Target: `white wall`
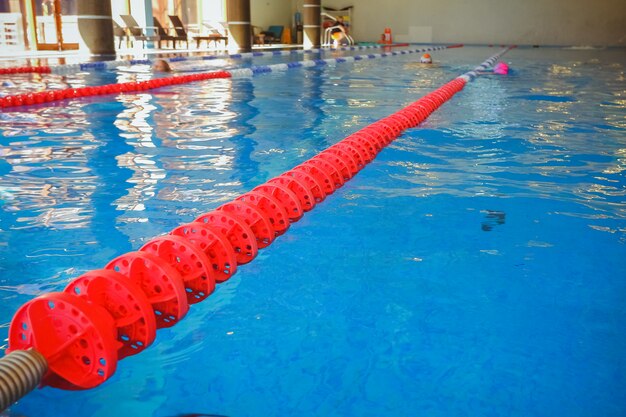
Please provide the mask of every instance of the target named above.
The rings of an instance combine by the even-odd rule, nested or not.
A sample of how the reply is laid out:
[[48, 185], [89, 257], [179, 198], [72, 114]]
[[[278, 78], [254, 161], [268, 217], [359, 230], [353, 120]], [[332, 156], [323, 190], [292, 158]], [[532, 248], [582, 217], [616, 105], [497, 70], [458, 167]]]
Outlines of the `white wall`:
[[[322, 0], [322, 5], [337, 8], [353, 5], [353, 35], [357, 41], [378, 41], [385, 27], [391, 27], [395, 41], [438, 43], [549, 45], [601, 45], [626, 46], [626, 0], [413, 0]], [[281, 3], [291, 8], [291, 16], [298, 7], [302, 11], [303, 0], [265, 1], [261, 0], [251, 0], [254, 9], [257, 3]]]
[[250, 0], [251, 14], [251, 19], [252, 25], [261, 27], [266, 30], [270, 25], [279, 25], [291, 28], [293, 12], [291, 2], [290, 0]]

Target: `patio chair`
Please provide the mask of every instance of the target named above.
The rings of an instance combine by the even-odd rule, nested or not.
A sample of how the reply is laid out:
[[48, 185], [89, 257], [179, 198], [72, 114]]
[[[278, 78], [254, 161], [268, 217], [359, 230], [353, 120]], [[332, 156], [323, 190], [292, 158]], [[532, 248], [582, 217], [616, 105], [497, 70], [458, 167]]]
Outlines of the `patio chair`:
[[130, 40], [127, 33], [125, 29], [119, 25], [116, 21], [113, 20], [113, 29], [114, 37], [118, 39], [119, 39], [118, 49], [120, 49], [123, 41], [125, 39], [128, 41], [126, 42], [130, 41]]
[[196, 47], [199, 48], [201, 41], [206, 40], [208, 45], [212, 40], [217, 48], [217, 43], [223, 41], [224, 43], [224, 47], [226, 48], [228, 44], [228, 36], [227, 29], [221, 24], [212, 24], [208, 22], [203, 22], [203, 26], [208, 30], [208, 34], [196, 36], [193, 37], [196, 42]]
[[158, 46], [161, 50], [161, 41], [168, 41], [166, 42], [172, 41], [173, 48], [176, 49], [176, 41], [183, 41], [187, 42], [187, 36], [184, 37], [176, 35], [170, 35], [167, 30], [160, 22], [157, 17], [153, 17], [154, 25], [156, 27], [159, 37]]
[[186, 30], [180, 18], [176, 15], [168, 15], [169, 18], [176, 33], [178, 40], [184, 40], [186, 43], [188, 49], [188, 35]]
[[144, 28], [140, 27], [134, 18], [130, 15], [120, 15], [120, 17], [123, 21], [130, 36], [134, 39], [143, 42], [144, 48], [146, 41], [159, 41], [159, 35], [148, 35], [144, 32]]
[[264, 35], [261, 27], [252, 25], [252, 27], [251, 25], [252, 31], [253, 45], [261, 45], [265, 44], [265, 35]]
[[267, 43], [281, 43], [282, 36], [283, 30], [283, 26], [270, 26], [267, 31], [261, 32], [264, 36], [264, 42]]

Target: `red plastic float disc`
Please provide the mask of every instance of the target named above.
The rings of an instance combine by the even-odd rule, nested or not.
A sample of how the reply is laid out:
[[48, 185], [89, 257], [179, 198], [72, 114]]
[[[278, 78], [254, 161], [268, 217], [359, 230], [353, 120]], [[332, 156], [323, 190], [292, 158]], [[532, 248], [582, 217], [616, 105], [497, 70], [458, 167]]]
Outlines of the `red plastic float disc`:
[[427, 95], [427, 97], [434, 99], [436, 103], [437, 101], [438, 106], [440, 106], [448, 99], [444, 95], [442, 91], [436, 90]]
[[216, 282], [223, 282], [229, 279], [237, 271], [237, 261], [235, 256], [235, 252], [227, 237], [217, 228], [201, 222], [191, 222], [180, 226], [171, 231], [170, 234], [182, 237], [199, 247], [208, 257], [211, 262], [214, 272]]
[[375, 156], [375, 151], [373, 146], [362, 136], [358, 137], [354, 135], [351, 135], [341, 141], [350, 145], [354, 147], [359, 153], [364, 165], [365, 165], [373, 160]]
[[452, 92], [451, 93], [451, 88], [445, 85], [432, 92], [437, 94], [436, 95], [440, 97], [444, 100], [444, 102], [448, 100], [451, 96]]
[[326, 196], [323, 185], [319, 182], [317, 178], [303, 170], [293, 169], [282, 174], [281, 177], [284, 176], [292, 177], [302, 183], [306, 185], [306, 187], [311, 193], [315, 199], [316, 203], [320, 202], [324, 200]]
[[401, 111], [398, 112], [390, 116], [389, 117], [394, 120], [397, 120], [400, 124], [403, 129], [407, 129], [416, 126], [414, 119], [406, 115]]
[[304, 212], [297, 196], [285, 186], [276, 183], [272, 184], [265, 183], [254, 188], [253, 191], [259, 192], [266, 194], [275, 198], [285, 210], [290, 221], [291, 222], [295, 222], [302, 218]]
[[432, 91], [431, 95], [437, 102], [439, 106], [443, 105], [447, 100], [448, 99], [442, 91], [437, 90], [433, 92]]
[[366, 164], [367, 157], [362, 153], [360, 146], [356, 146], [345, 139], [339, 142], [331, 148], [338, 148], [343, 150], [347, 152], [355, 161], [359, 170], [363, 168]]
[[342, 148], [340, 144], [336, 144], [322, 152], [325, 153], [330, 153], [338, 156], [341, 160], [345, 162], [350, 172], [350, 177], [352, 177], [358, 173], [360, 169], [358, 162], [352, 154], [346, 150]]
[[305, 212], [309, 211], [315, 207], [315, 198], [312, 193], [308, 188], [306, 184], [291, 176], [281, 176], [266, 181], [266, 184], [278, 184], [283, 186], [292, 191], [299, 201], [302, 208]]
[[143, 252], [151, 253], [166, 261], [171, 266], [177, 270], [182, 278], [187, 295], [187, 301], [190, 305], [201, 301], [208, 297], [215, 289], [215, 278], [210, 260], [202, 250], [187, 240], [181, 237], [173, 235], [166, 235], [152, 239], [139, 250]]
[[313, 163], [317, 164], [321, 168], [325, 170], [331, 177], [334, 183], [335, 188], [339, 188], [345, 184], [346, 180], [343, 171], [345, 164], [341, 165], [336, 162], [334, 155], [329, 155], [333, 158], [324, 157], [320, 157], [321, 153], [305, 162]]
[[[380, 120], [379, 121], [380, 123], [384, 123], [390, 127], [391, 127], [394, 133], [394, 139], [402, 132], [404, 128], [405, 120], [396, 118], [394, 113], [391, 115], [387, 116]], [[393, 140], [392, 138], [390, 142]]]
[[363, 129], [363, 131], [366, 131], [374, 135], [377, 140], [378, 140], [382, 147], [386, 147], [389, 142], [388, 135], [388, 131], [379, 124], [379, 122], [376, 122]]
[[441, 104], [441, 100], [437, 97], [436, 97], [431, 93], [421, 98], [420, 100], [425, 102], [427, 103], [431, 103], [433, 110], [440, 106]]
[[418, 115], [410, 109], [409, 108], [406, 108], [397, 114], [402, 115], [402, 116], [409, 120], [410, 124], [409, 127], [415, 127], [419, 125], [421, 121]]
[[249, 262], [255, 258], [258, 252], [258, 249], [255, 236], [251, 229], [247, 225], [243, 219], [223, 211], [216, 210], [202, 215], [194, 221], [207, 224], [218, 228], [220, 232], [226, 236], [234, 249], [236, 259], [238, 264], [244, 264]]
[[458, 87], [455, 85], [450, 83], [446, 85], [441, 89], [446, 93], [448, 100], [458, 92]]
[[147, 347], [154, 341], [156, 334], [156, 321], [154, 312], [150, 303], [140, 287], [131, 282], [124, 276], [111, 270], [101, 269], [88, 272], [73, 280], [65, 289], [65, 293], [76, 295], [102, 307], [107, 310], [114, 320], [117, 331], [117, 339], [122, 345], [117, 353], [119, 359], [138, 353]]
[[92, 388], [102, 383], [114, 373], [117, 365], [119, 344], [116, 340], [116, 330], [114, 320], [105, 309], [82, 298], [60, 292], [54, 292], [37, 297], [22, 305], [13, 317], [9, 331], [9, 347], [7, 351], [23, 350], [33, 347], [47, 359], [49, 369], [43, 380], [44, 384], [63, 389], [85, 389]]
[[384, 138], [382, 133], [377, 129], [371, 126], [369, 126], [357, 132], [357, 133], [362, 134], [367, 136], [373, 140], [378, 152], [379, 152], [386, 146], [386, 142]]
[[397, 121], [387, 118], [378, 121], [377, 124], [379, 126], [385, 131], [387, 132], [388, 143], [394, 140], [402, 131], [402, 129]]
[[353, 176], [352, 171], [347, 162], [341, 157], [334, 153], [329, 152], [326, 150], [316, 156], [316, 158], [320, 158], [325, 160], [330, 163], [334, 164], [338, 169], [340, 174], [345, 181], [349, 180]]
[[420, 119], [420, 123], [427, 119], [428, 115], [429, 116], [430, 112], [425, 104], [421, 103], [418, 101], [410, 106], [411, 110], [417, 113]]
[[433, 98], [427, 96], [420, 98], [418, 101], [422, 103], [426, 106], [429, 111], [429, 113], [431, 113], [440, 106], [438, 104]]
[[264, 213], [255, 206], [242, 201], [231, 201], [217, 208], [217, 210], [224, 211], [234, 215], [245, 221], [252, 231], [256, 239], [258, 248], [260, 249], [268, 246], [273, 242], [275, 235], [274, 228], [273, 228], [269, 219]]
[[301, 165], [310, 164], [315, 166], [330, 176], [334, 189], [341, 187], [345, 182], [338, 166], [331, 162], [330, 162], [323, 158], [319, 158], [319, 154], [310, 159]]
[[317, 181], [322, 187], [325, 195], [329, 195], [333, 193], [335, 189], [334, 182], [332, 178], [329, 174], [319, 167], [307, 161], [295, 167], [290, 171], [299, 171], [307, 173], [314, 177]]
[[376, 123], [375, 127], [381, 131], [385, 140], [387, 145], [391, 143], [398, 135], [400, 128], [390, 121], [380, 120]]
[[362, 131], [358, 131], [353, 134], [349, 137], [360, 142], [365, 147], [369, 150], [372, 160], [373, 160], [380, 150], [379, 144], [372, 134]]
[[255, 206], [265, 214], [269, 219], [276, 236], [281, 235], [289, 228], [290, 224], [288, 215], [285, 209], [277, 199], [270, 195], [265, 193], [251, 191], [236, 198], [237, 201], [243, 201]]
[[169, 265], [167, 261], [150, 253], [137, 251], [124, 254], [108, 263], [105, 268], [121, 273], [141, 288], [151, 304], [156, 316], [157, 328], [171, 327], [184, 317], [188, 311], [189, 307], [186, 293], [182, 278], [178, 271]]
[[426, 116], [419, 112], [424, 110], [420, 109], [422, 108], [417, 108], [412, 105], [406, 108], [406, 112], [411, 114], [417, 121], [417, 124], [414, 126], [417, 126], [425, 120]]

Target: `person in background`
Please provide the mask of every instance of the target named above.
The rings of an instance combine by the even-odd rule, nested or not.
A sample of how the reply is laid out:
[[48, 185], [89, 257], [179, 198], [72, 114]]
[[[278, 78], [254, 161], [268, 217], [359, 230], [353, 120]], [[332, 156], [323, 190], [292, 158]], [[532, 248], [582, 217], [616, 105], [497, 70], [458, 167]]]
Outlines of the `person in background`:
[[172, 72], [172, 70], [168, 62], [162, 59], [158, 59], [154, 62], [153, 67], [153, 71], [158, 72]]
[[480, 70], [475, 72], [482, 75], [498, 74], [496, 75], [507, 75], [511, 74], [511, 71], [507, 63], [500, 61], [502, 62], [499, 62], [495, 65], [489, 70], [484, 71]]
[[342, 16], [338, 16], [335, 22], [331, 27], [331, 37], [333, 40], [333, 47], [336, 48], [341, 44], [347, 41], [346, 34], [346, 30], [344, 22]]
[[503, 75], [507, 75], [509, 72], [509, 67], [506, 63], [501, 61], [496, 64], [493, 68], [493, 72], [494, 74]]

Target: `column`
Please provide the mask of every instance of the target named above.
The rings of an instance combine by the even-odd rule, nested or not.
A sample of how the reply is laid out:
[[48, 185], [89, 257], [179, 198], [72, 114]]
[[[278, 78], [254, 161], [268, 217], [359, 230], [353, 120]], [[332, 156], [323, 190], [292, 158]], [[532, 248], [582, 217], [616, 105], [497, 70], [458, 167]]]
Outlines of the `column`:
[[94, 0], [82, 0], [77, 2], [78, 24], [78, 28], [80, 36], [81, 49], [88, 49], [92, 54], [115, 55], [115, 46], [112, 22], [111, 5], [110, 1]]
[[153, 15], [152, 0], [130, 0], [130, 13], [136, 20], [140, 27], [145, 28], [146, 35], [155, 35], [157, 31], [153, 28], [154, 26]]
[[251, 28], [250, 0], [227, 0], [227, 7], [226, 11], [228, 23], [229, 39], [229, 45], [231, 45], [231, 49], [237, 49], [244, 52], [247, 52], [251, 50], [251, 39], [252, 35]]
[[320, 46], [321, 22], [320, 11], [321, 13], [320, 0], [304, 0], [303, 9], [303, 18], [304, 40], [303, 47], [306, 49], [319, 48]]

